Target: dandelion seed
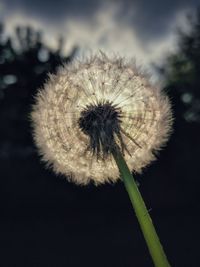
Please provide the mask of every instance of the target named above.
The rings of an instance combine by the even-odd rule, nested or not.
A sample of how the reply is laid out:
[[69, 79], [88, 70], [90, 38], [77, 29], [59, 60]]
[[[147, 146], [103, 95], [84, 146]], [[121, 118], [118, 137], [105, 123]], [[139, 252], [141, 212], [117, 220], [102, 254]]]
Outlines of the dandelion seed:
[[50, 75], [49, 79], [44, 86], [38, 93], [36, 97], [36, 102], [33, 108], [32, 117], [34, 132], [34, 138], [43, 159], [57, 173], [65, 175], [68, 179], [73, 181], [78, 184], [86, 184], [92, 181], [96, 184], [103, 183], [107, 181], [115, 182], [119, 177], [119, 172], [112, 156], [112, 150], [117, 146], [123, 154], [130, 169], [135, 172], [139, 172], [152, 161], [155, 159], [155, 152], [161, 148], [167, 140], [171, 127], [171, 114], [169, 101], [167, 97], [160, 89], [150, 84], [148, 78], [140, 73], [136, 66], [130, 63], [126, 63], [121, 59], [117, 60], [102, 56], [96, 56], [84, 62], [79, 62], [61, 67], [56, 75]]

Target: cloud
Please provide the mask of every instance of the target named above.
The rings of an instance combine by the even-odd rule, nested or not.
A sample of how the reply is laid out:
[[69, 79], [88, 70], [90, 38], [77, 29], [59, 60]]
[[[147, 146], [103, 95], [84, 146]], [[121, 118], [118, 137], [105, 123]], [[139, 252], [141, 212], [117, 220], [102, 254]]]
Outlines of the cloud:
[[[29, 25], [38, 30], [45, 29], [44, 33], [44, 37], [48, 45], [52, 47], [56, 47], [58, 38], [61, 34], [66, 40], [65, 51], [69, 52], [75, 44], [80, 47], [80, 51], [79, 55], [86, 54], [102, 50], [108, 53], [116, 53], [128, 57], [135, 57], [139, 63], [150, 66], [150, 62], [160, 62], [164, 58], [166, 54], [173, 52], [176, 48], [176, 37], [175, 30], [178, 25], [183, 26], [184, 22], [185, 14], [188, 9], [182, 8], [169, 17], [171, 18], [167, 24], [167, 28], [163, 26], [165, 30], [161, 31], [161, 28], [157, 34], [150, 34], [144, 35], [147, 30], [146, 28], [142, 34], [142, 30], [148, 17], [146, 9], [141, 10], [142, 6], [141, 4], [136, 3], [135, 6], [131, 4], [131, 9], [129, 1], [121, 2], [122, 1], [103, 1], [101, 5], [89, 7], [94, 11], [91, 15], [86, 7], [81, 17], [77, 13], [75, 16], [75, 11], [68, 14], [60, 20], [57, 21], [51, 20], [46, 21], [41, 15], [37, 19], [33, 11], [32, 15], [26, 13], [22, 10], [17, 10], [8, 16], [4, 18], [7, 29], [8, 32], [12, 32], [16, 25]], [[138, 21], [137, 26], [134, 28], [134, 21]], [[144, 16], [139, 19], [141, 12]], [[153, 23], [149, 22], [149, 28]], [[154, 17], [154, 23], [157, 21]], [[157, 7], [158, 11], [161, 7]], [[157, 16], [156, 12], [153, 16]], [[146, 8], [149, 6], [146, 3]], [[145, 21], [142, 23], [142, 18]], [[90, 2], [87, 0], [86, 4]]]
[[195, 7], [199, 4], [199, 0], [170, 0], [166, 1], [154, 0], [149, 1], [143, 0], [77, 0], [59, 0], [56, 4], [54, 0], [1, 0], [5, 7], [6, 12], [8, 16], [16, 12], [21, 12], [29, 17], [30, 16], [41, 20], [44, 22], [53, 23], [58, 25], [63, 23], [68, 17], [80, 18], [87, 20], [93, 17], [97, 13], [102, 6], [110, 5], [114, 8], [120, 5], [120, 9], [117, 15], [117, 20], [121, 23], [127, 23], [131, 25], [140, 37], [146, 40], [149, 38], [156, 37], [166, 33], [168, 29], [169, 24], [180, 10], [187, 9], [191, 7]]

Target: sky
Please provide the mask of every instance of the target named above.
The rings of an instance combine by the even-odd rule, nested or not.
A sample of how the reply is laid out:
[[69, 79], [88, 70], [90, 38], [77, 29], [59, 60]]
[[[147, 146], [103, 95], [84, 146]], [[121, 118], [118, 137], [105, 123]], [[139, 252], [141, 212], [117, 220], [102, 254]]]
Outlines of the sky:
[[118, 0], [107, 1], [99, 0], [59, 0], [0, 0], [0, 20], [4, 21], [8, 33], [12, 32], [16, 25], [30, 25], [44, 33], [44, 37], [49, 46], [56, 47], [59, 35], [63, 36], [65, 40], [65, 52], [70, 51], [76, 44], [80, 49], [79, 55], [87, 55], [97, 51], [101, 50], [109, 54], [115, 54], [130, 58], [135, 58], [139, 64], [148, 66], [152, 63], [159, 63], [169, 54], [176, 50], [177, 33], [177, 28], [187, 29], [186, 18], [186, 14], [193, 11], [200, 4], [200, 0], [168, 0], [163, 1], [157, 0], [137, 0], [133, 1], [127, 0], [122, 1]]

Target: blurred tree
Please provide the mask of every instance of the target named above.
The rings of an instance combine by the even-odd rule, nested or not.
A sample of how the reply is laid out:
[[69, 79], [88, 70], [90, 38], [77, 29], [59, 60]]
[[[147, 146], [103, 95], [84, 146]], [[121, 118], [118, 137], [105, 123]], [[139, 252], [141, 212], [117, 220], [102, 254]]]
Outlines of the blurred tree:
[[32, 140], [30, 132], [30, 126], [29, 115], [34, 96], [37, 90], [44, 82], [49, 72], [55, 72], [57, 66], [63, 63], [69, 63], [75, 55], [76, 47], [74, 48], [69, 56], [63, 56], [62, 53], [63, 41], [61, 37], [58, 41], [58, 48], [54, 51], [49, 48], [43, 41], [41, 32], [34, 31], [31, 27], [16, 27], [15, 34], [12, 38], [6, 37], [3, 24], [0, 24], [0, 120], [2, 125], [0, 133], [0, 157], [8, 157], [17, 153], [22, 153], [24, 156], [31, 151]]
[[167, 149], [173, 157], [171, 159], [173, 168], [176, 169], [176, 179], [178, 176], [182, 179], [198, 179], [199, 165], [199, 148], [200, 124], [200, 9], [198, 9], [195, 16], [188, 15], [187, 19], [188, 21], [189, 31], [178, 30], [178, 51], [167, 58], [165, 65], [157, 69], [163, 75], [165, 83], [165, 88], [169, 94], [172, 102], [175, 121], [174, 122], [174, 130], [173, 137], [171, 140], [170, 145]]
[[179, 48], [176, 54], [170, 55], [167, 59], [166, 65], [159, 69], [160, 73], [164, 76], [166, 82], [165, 86], [171, 95], [174, 102], [176, 103], [174, 107], [179, 120], [185, 119], [188, 122], [193, 122], [200, 123], [200, 7], [196, 12], [196, 16], [187, 15], [187, 17], [190, 30], [186, 32], [180, 29], [178, 30], [179, 37], [178, 42]]

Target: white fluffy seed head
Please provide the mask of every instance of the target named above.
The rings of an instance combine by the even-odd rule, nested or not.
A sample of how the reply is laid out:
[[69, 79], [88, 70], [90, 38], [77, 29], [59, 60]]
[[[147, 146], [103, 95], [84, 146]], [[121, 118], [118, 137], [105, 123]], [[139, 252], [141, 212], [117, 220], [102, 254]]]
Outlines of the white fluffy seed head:
[[[120, 138], [114, 130], [113, 134], [115, 143], [119, 145], [125, 144], [124, 156], [129, 168], [135, 172], [139, 172], [152, 161], [155, 159], [155, 153], [164, 145], [168, 138], [171, 128], [172, 117], [169, 100], [165, 94], [158, 88], [151, 85], [147, 76], [141, 74], [134, 64], [126, 63], [121, 58], [117, 59], [109, 58], [104, 55], [100, 55], [91, 58], [82, 62], [74, 62], [73, 64], [64, 66], [59, 69], [56, 75], [50, 75], [48, 80], [42, 89], [37, 93], [36, 100], [31, 114], [35, 141], [43, 160], [57, 173], [65, 175], [67, 179], [79, 184], [87, 184], [92, 180], [95, 184], [99, 184], [109, 181], [115, 182], [119, 177], [119, 171], [109, 150], [106, 159], [102, 149], [102, 144], [100, 144], [100, 150], [97, 157], [91, 147], [91, 138], [80, 126], [80, 119], [85, 109], [87, 112], [87, 107], [97, 106], [101, 103], [109, 103], [119, 111], [120, 109]], [[108, 118], [107, 124], [112, 124], [112, 119]], [[93, 120], [91, 123], [95, 124], [98, 121]]]

